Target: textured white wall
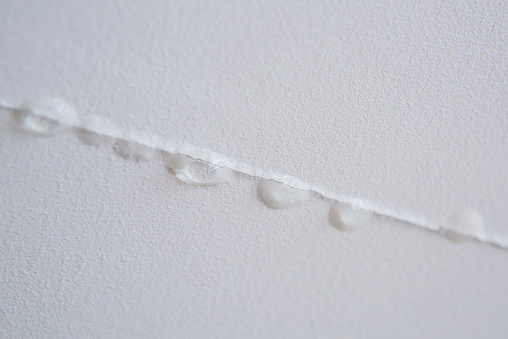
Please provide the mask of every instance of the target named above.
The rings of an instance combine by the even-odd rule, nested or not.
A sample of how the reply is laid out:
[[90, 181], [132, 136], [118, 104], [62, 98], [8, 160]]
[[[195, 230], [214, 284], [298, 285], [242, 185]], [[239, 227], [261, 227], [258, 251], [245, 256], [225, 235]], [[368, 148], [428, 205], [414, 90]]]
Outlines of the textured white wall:
[[[54, 1], [2, 1], [0, 5], [0, 98], [13, 102], [42, 95], [59, 96], [71, 103], [84, 119], [93, 114], [109, 118], [123, 133], [153, 135], [215, 151], [255, 169], [289, 174], [347, 198], [357, 198], [383, 212], [436, 225], [462, 207], [472, 206], [483, 212], [489, 236], [508, 236], [507, 134], [508, 130], [507, 35], [508, 10], [504, 2], [387, 2], [319, 2], [287, 1], [258, 2]], [[166, 172], [159, 157], [137, 164], [115, 156], [110, 146], [86, 147], [71, 132], [51, 139], [37, 139], [17, 131], [10, 116], [2, 114], [0, 148], [1, 248], [0, 265], [0, 334], [5, 337], [337, 337], [501, 337], [507, 331], [508, 287], [507, 251], [481, 243], [451, 244], [443, 237], [422, 228], [377, 216], [370, 226], [353, 233], [342, 233], [327, 225], [328, 201], [310, 198], [305, 205], [282, 211], [269, 210], [256, 199], [256, 180], [245, 175], [224, 186], [208, 188], [184, 186]]]

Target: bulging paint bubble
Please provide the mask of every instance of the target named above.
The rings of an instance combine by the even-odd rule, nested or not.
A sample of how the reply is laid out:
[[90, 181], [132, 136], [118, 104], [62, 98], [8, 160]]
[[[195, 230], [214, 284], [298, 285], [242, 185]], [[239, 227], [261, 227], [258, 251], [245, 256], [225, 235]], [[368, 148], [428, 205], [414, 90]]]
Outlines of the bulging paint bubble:
[[341, 230], [345, 231], [349, 231], [365, 225], [371, 220], [373, 216], [373, 212], [368, 210], [363, 209], [354, 205], [349, 204], [336, 201], [331, 205], [329, 213], [329, 221], [331, 225]]
[[121, 136], [118, 130], [110, 120], [106, 118], [98, 116], [90, 116], [85, 118], [81, 124], [82, 128], [79, 128], [76, 133], [79, 140], [84, 144], [97, 147], [103, 144], [110, 144], [114, 142], [114, 136]]
[[272, 180], [260, 179], [258, 185], [258, 192], [263, 203], [268, 207], [274, 209], [286, 209], [304, 202], [308, 195], [308, 190], [302, 190], [293, 188], [283, 183]]
[[482, 215], [477, 211], [473, 209], [463, 209], [448, 219], [442, 226], [448, 239], [452, 241], [459, 242], [474, 238], [480, 238], [484, 237], [484, 221]]
[[127, 160], [135, 162], [147, 161], [154, 157], [155, 153], [154, 149], [136, 142], [118, 139], [115, 143], [113, 147], [114, 152], [119, 156]]
[[24, 102], [19, 108], [14, 110], [16, 121], [22, 129], [36, 136], [49, 136], [54, 135], [72, 126], [78, 125], [79, 117], [76, 111], [63, 101], [55, 98], [41, 98], [35, 100]]
[[184, 155], [175, 153], [165, 153], [163, 157], [164, 166], [182, 182], [190, 185], [199, 186], [214, 186], [231, 180], [233, 177], [234, 171], [226, 167], [214, 165], [200, 160], [196, 160]]

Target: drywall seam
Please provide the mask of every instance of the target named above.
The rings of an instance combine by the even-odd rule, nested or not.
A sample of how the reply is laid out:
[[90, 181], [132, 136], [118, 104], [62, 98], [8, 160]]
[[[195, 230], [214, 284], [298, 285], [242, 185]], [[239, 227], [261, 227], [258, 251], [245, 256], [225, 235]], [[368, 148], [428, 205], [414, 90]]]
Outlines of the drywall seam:
[[[56, 123], [61, 127], [72, 128], [77, 134], [85, 132], [91, 133], [99, 137], [107, 137], [126, 142], [138, 144], [152, 150], [182, 155], [194, 160], [218, 167], [223, 167], [247, 175], [281, 183], [298, 190], [308, 190], [326, 199], [352, 205], [375, 213], [382, 216], [388, 217], [433, 231], [442, 233], [447, 231], [442, 224], [428, 222], [425, 218], [404, 213], [398, 213], [371, 202], [361, 200], [344, 195], [332, 189], [309, 183], [289, 175], [258, 169], [210, 150], [187, 144], [183, 144], [154, 134], [149, 135], [138, 131], [120, 131], [115, 125], [101, 117], [94, 117], [82, 123], [76, 113], [66, 106], [64, 110], [77, 117], [70, 119], [61, 119], [61, 116], [55, 116], [50, 112], [43, 110], [36, 112], [38, 116]], [[488, 235], [483, 232], [468, 235], [480, 242], [508, 250], [508, 238], [496, 235]], [[27, 110], [31, 110], [31, 102], [17, 106], [0, 99], [0, 109], [18, 114], [27, 114]], [[56, 99], [59, 104], [66, 105], [63, 101]]]

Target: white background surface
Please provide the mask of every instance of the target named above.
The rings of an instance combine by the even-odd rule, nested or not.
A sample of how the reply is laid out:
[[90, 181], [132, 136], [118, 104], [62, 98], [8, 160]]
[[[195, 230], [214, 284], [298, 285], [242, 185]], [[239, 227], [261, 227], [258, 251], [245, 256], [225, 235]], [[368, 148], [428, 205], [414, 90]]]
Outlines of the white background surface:
[[[436, 224], [463, 207], [477, 207], [485, 216], [488, 234], [508, 236], [506, 161], [508, 118], [506, 6], [503, 2], [370, 2], [220, 2], [58, 2], [5, 1], [0, 4], [0, 96], [14, 103], [40, 95], [62, 96], [84, 116], [98, 115], [110, 118], [121, 130], [152, 134], [210, 149], [260, 169], [289, 174], [347, 196], [363, 200], [399, 215], [417, 216]], [[71, 133], [51, 139], [34, 139], [13, 128], [11, 119], [4, 114], [2, 122], [0, 186], [2, 215], [0, 335], [7, 337], [39, 336], [60, 337], [339, 337], [430, 337], [500, 337], [507, 331], [507, 253], [491, 246], [474, 243], [454, 245], [436, 233], [381, 217], [359, 232], [341, 233], [327, 224], [328, 202], [312, 199], [305, 205], [281, 212], [268, 209], [256, 199], [256, 180], [242, 176], [229, 185], [201, 189], [177, 183], [157, 160], [135, 164], [116, 157], [106, 145], [96, 149], [81, 145]]]

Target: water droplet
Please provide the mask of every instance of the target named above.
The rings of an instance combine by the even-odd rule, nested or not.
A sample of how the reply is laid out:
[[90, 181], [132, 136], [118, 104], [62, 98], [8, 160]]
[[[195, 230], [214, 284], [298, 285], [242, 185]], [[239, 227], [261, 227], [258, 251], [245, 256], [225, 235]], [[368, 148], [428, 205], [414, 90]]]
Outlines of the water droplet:
[[173, 153], [165, 153], [163, 159], [165, 167], [181, 181], [184, 183], [196, 186], [211, 186], [220, 184], [229, 181], [233, 178], [233, 170], [228, 168], [211, 164], [200, 160], [196, 160], [184, 155]]
[[302, 190], [291, 187], [283, 183], [272, 180], [260, 179], [258, 185], [258, 191], [262, 202], [268, 207], [274, 209], [285, 209], [299, 204], [305, 201], [308, 195], [308, 190]]
[[467, 240], [473, 237], [484, 237], [484, 221], [482, 215], [477, 211], [473, 209], [464, 209], [459, 212], [448, 219], [443, 225], [445, 232], [446, 237], [450, 240], [458, 242]]
[[103, 117], [97, 116], [90, 116], [85, 118], [81, 125], [83, 128], [78, 129], [77, 134], [78, 139], [84, 144], [97, 147], [103, 144], [110, 144], [114, 142], [113, 136], [121, 136], [117, 129], [112, 122], [108, 119]]
[[75, 110], [62, 100], [53, 98], [43, 98], [23, 103], [20, 107], [14, 111], [16, 120], [21, 128], [28, 132], [38, 136], [48, 136], [56, 134], [72, 126], [75, 126], [79, 121], [79, 117]]
[[135, 162], [146, 161], [151, 159], [155, 155], [155, 151], [153, 148], [140, 144], [136, 142], [120, 139], [116, 141], [113, 147], [114, 152], [119, 156], [127, 160]]
[[373, 212], [368, 210], [363, 209], [357, 206], [349, 204], [336, 201], [332, 205], [329, 212], [329, 222], [335, 227], [341, 230], [346, 231], [352, 230], [365, 225], [371, 220], [373, 216]]

